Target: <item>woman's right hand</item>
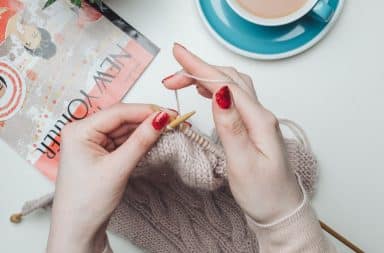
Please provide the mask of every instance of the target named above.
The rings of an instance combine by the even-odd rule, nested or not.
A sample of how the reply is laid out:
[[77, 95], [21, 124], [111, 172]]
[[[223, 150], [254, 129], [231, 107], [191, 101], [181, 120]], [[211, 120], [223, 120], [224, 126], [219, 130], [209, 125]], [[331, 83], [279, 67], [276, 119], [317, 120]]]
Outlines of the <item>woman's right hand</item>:
[[227, 83], [216, 83], [199, 81], [180, 75], [173, 75], [163, 80], [164, 85], [170, 89], [178, 89], [196, 84], [199, 93], [204, 97], [213, 98], [212, 107], [215, 124], [226, 154], [228, 166], [228, 179], [233, 196], [245, 213], [260, 223], [270, 223], [284, 217], [292, 212], [300, 205], [303, 197], [295, 175], [289, 170], [284, 143], [277, 119], [271, 112], [264, 108], [258, 100], [250, 77], [238, 72], [233, 68], [213, 66], [206, 63], [179, 44], [175, 43], [173, 51], [175, 57], [185, 71], [195, 76], [206, 79], [225, 80], [232, 80]]

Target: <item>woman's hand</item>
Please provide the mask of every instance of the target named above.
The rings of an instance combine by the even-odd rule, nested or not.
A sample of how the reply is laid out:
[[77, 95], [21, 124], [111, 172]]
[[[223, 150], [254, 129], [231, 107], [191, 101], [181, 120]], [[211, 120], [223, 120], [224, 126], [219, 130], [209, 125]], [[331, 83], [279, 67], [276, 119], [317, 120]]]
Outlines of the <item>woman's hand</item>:
[[67, 125], [62, 132], [62, 140], [60, 166], [52, 214], [51, 228], [48, 243], [48, 252], [90, 252], [94, 253], [100, 252], [104, 249], [106, 240], [105, 230], [110, 216], [119, 203], [125, 190], [129, 175], [141, 158], [157, 140], [170, 118], [176, 116], [175, 112], [168, 110], [156, 112], [151, 105], [131, 104], [119, 104], [95, 114], [83, 120]]
[[248, 215], [257, 221], [263, 223], [269, 223], [277, 220], [293, 212], [300, 204], [302, 197], [295, 175], [289, 171], [283, 139], [279, 127], [278, 121], [272, 113], [263, 107], [257, 99], [250, 76], [239, 73], [233, 68], [220, 67], [207, 64], [180, 45], [176, 43], [173, 50], [176, 59], [181, 65], [185, 71], [195, 76], [206, 79], [225, 80], [231, 80], [238, 84], [228, 83], [201, 82], [181, 75], [173, 75], [163, 80], [164, 85], [170, 89], [179, 89], [196, 83], [198, 92], [204, 97], [213, 98], [212, 107], [215, 124], [227, 157], [229, 182], [233, 195], [237, 202]]

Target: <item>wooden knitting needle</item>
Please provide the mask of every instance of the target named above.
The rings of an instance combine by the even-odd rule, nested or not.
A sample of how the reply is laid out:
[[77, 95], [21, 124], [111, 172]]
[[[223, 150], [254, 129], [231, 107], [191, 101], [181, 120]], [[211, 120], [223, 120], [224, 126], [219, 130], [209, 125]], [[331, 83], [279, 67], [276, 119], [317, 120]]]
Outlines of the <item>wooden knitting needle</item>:
[[190, 112], [177, 118], [171, 122], [167, 125], [167, 130], [172, 130], [174, 129], [182, 123], [189, 119], [191, 117], [197, 112], [195, 111], [191, 111], [193, 112]]
[[16, 213], [18, 214], [13, 214], [10, 218], [10, 220], [11, 222], [16, 224], [21, 222], [22, 220], [23, 215], [20, 213]]
[[348, 240], [343, 236], [330, 227], [326, 224], [320, 220], [319, 221], [322, 228], [322, 229], [331, 235], [346, 246], [352, 250], [357, 253], [364, 253], [364, 251]]
[[[172, 120], [167, 126], [167, 130], [172, 130], [174, 129], [187, 120], [191, 117], [197, 112], [195, 111], [193, 111], [186, 114], [176, 118], [177, 119], [172, 119]], [[151, 109], [155, 112], [161, 111], [162, 110], [161, 107], [158, 106], [154, 104], [153, 104], [149, 106], [151, 107]]]

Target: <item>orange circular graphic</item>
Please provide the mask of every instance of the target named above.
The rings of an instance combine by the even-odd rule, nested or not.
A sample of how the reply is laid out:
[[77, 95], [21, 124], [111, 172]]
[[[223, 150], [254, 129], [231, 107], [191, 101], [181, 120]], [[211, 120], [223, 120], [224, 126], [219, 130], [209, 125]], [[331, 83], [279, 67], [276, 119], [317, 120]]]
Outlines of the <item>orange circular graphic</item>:
[[9, 119], [15, 115], [22, 107], [25, 98], [26, 92], [26, 85], [24, 80], [21, 75], [16, 68], [9, 63], [4, 61], [0, 61], [0, 121], [4, 121]]

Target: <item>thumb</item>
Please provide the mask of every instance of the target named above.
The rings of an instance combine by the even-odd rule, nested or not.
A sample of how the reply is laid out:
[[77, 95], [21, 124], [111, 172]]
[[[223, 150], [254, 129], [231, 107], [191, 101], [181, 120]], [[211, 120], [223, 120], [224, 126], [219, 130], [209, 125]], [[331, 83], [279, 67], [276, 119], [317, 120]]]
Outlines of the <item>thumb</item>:
[[248, 134], [247, 129], [234, 103], [231, 92], [228, 86], [223, 86], [214, 94], [213, 105], [213, 114], [216, 127], [217, 131], [225, 150], [226, 154], [230, 160], [234, 160], [239, 159], [239, 151], [244, 151], [248, 148], [251, 143]]
[[135, 168], [137, 164], [141, 159], [149, 150], [155, 143], [158, 140], [166, 126], [171, 119], [170, 113], [165, 111], [161, 111], [156, 113], [151, 114], [147, 119], [142, 122], [125, 142], [120, 147], [110, 154], [108, 158], [113, 167], [119, 170], [125, 170], [122, 172], [128, 174]]

